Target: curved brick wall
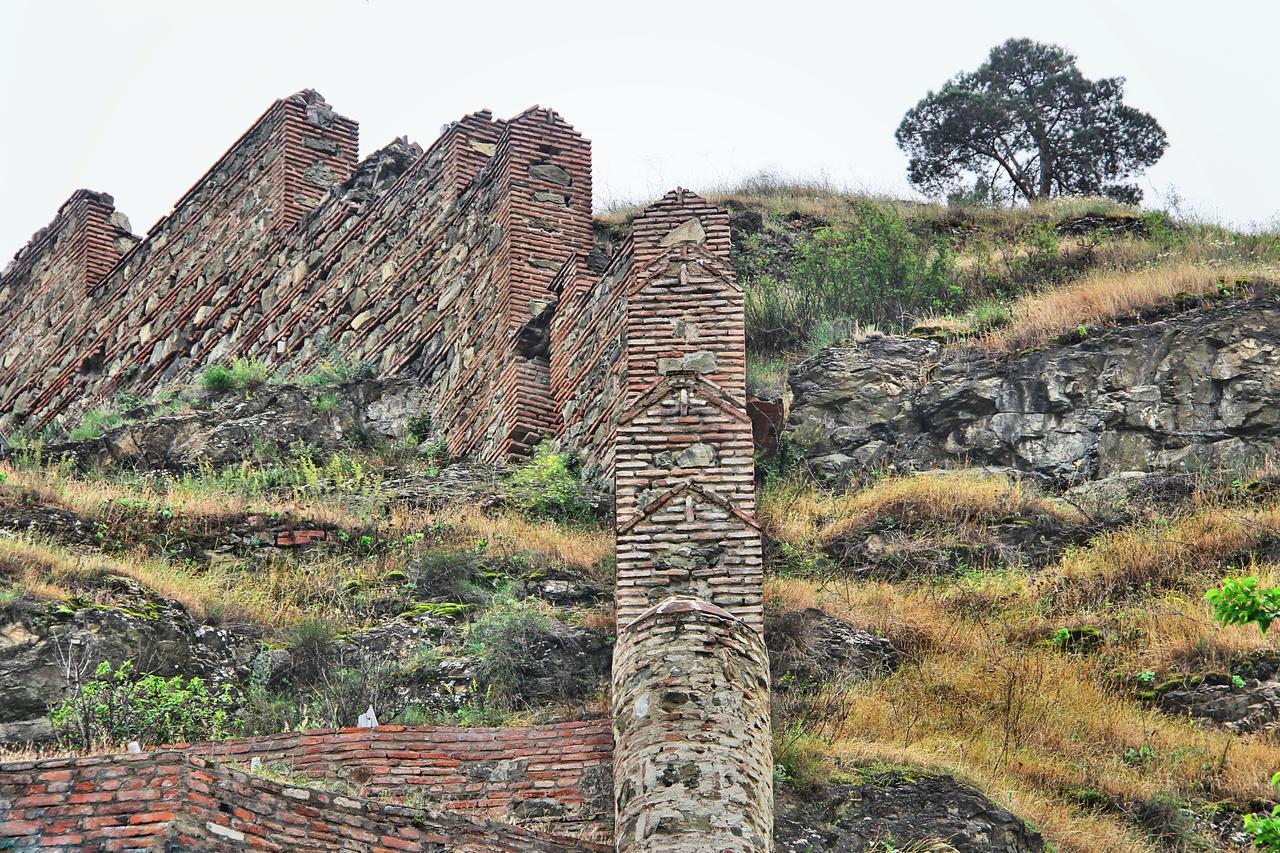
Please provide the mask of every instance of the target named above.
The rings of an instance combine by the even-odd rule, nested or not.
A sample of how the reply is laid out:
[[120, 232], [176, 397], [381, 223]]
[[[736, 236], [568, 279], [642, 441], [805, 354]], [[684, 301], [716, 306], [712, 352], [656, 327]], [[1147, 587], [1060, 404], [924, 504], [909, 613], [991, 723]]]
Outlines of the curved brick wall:
[[20, 851], [163, 850], [235, 851], [248, 850], [441, 851], [541, 851], [591, 851], [598, 853], [611, 848], [592, 842], [526, 830], [506, 824], [359, 799], [271, 782], [181, 752], [160, 751], [141, 754], [49, 759], [0, 765], [0, 849]]
[[381, 726], [375, 729], [322, 730], [168, 747], [222, 763], [247, 766], [253, 758], [284, 764], [301, 776], [346, 780], [361, 787], [367, 796], [411, 796], [417, 801], [438, 803], [441, 807], [532, 828], [597, 840], [612, 838], [612, 732], [608, 719], [530, 727], [482, 728]]
[[692, 597], [672, 597], [646, 612], [620, 632], [615, 653], [613, 711], [616, 745], [615, 780], [617, 850], [627, 853], [692, 853], [709, 850], [766, 853], [771, 849], [773, 800], [767, 652], [761, 634], [724, 610]]

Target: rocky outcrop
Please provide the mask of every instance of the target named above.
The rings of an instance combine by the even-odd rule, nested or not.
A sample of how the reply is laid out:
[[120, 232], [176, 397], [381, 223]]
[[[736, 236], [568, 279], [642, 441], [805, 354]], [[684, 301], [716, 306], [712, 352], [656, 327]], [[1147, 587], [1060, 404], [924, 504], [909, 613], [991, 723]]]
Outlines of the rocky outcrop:
[[18, 601], [0, 611], [0, 739], [0, 743], [37, 740], [50, 735], [46, 712], [62, 700], [77, 677], [92, 677], [94, 667], [105, 659], [115, 666], [131, 660], [139, 671], [163, 675], [198, 676], [213, 684], [245, 679], [260, 646], [255, 638], [196, 622], [179, 603], [150, 594], [129, 579], [109, 575], [100, 581], [92, 603], [76, 598], [68, 602]]
[[1280, 652], [1265, 650], [1236, 661], [1230, 673], [1208, 673], [1170, 680], [1144, 695], [1166, 712], [1186, 716], [1239, 733], [1274, 732], [1280, 729]]
[[429, 388], [414, 380], [362, 380], [326, 388], [310, 388], [293, 385], [265, 385], [248, 392], [224, 392], [196, 399], [194, 411], [142, 420], [113, 429], [94, 439], [46, 447], [44, 453], [51, 458], [71, 458], [81, 469], [101, 469], [114, 466], [151, 470], [181, 471], [206, 463], [216, 468], [267, 455], [285, 455], [298, 445], [326, 452], [350, 446], [354, 442], [402, 439], [409, 420], [426, 407]]
[[859, 629], [816, 608], [788, 611], [770, 615], [766, 620], [765, 635], [769, 656], [772, 682], [777, 689], [818, 685], [825, 683], [858, 681], [885, 675], [897, 669], [901, 662], [901, 655], [889, 640]]
[[1070, 484], [1137, 471], [1176, 471], [1240, 466], [1280, 451], [1280, 412], [1273, 404], [1280, 387], [1280, 300], [1265, 288], [1254, 296], [1112, 330], [1074, 342], [1000, 359], [973, 348], [946, 348], [933, 341], [883, 336], [866, 338], [851, 347], [827, 349], [791, 370], [788, 437], [803, 450], [815, 472], [845, 476], [886, 467], [909, 470], [964, 464], [1029, 473], [1046, 480]]
[[912, 775], [888, 772], [862, 785], [841, 785], [779, 798], [774, 829], [778, 853], [842, 853], [903, 848], [914, 843], [943, 843], [959, 853], [1038, 853], [1045, 849], [1041, 835], [1019, 818], [977, 791], [947, 775]]

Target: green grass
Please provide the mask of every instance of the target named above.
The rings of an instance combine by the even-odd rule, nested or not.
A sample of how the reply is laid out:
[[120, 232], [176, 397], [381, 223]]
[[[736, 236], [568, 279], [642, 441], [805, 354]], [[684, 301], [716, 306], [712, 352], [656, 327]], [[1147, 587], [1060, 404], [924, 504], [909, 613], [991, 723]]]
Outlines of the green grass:
[[213, 392], [238, 391], [249, 391], [266, 383], [270, 375], [269, 369], [265, 362], [244, 358], [237, 358], [228, 365], [222, 364], [211, 365], [200, 374], [199, 383], [207, 391]]

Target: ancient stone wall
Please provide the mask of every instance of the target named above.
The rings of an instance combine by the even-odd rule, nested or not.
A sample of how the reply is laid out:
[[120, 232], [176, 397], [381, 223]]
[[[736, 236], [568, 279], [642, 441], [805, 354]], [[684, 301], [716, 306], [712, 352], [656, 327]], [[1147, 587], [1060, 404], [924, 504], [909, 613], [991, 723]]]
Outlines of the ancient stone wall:
[[113, 266], [136, 242], [126, 218], [115, 210], [111, 196], [79, 189], [63, 204], [54, 220], [32, 238], [0, 275], [0, 315], [6, 319], [0, 326], [0, 402], [21, 408], [28, 406], [38, 389], [29, 386], [33, 364], [44, 364], [56, 356], [58, 347], [74, 332], [95, 288], [99, 285]]
[[[535, 107], [505, 122], [480, 111], [455, 122], [425, 151], [402, 138], [356, 163], [356, 127], [309, 90], [276, 103], [146, 237], [134, 247], [104, 197], [79, 193], [5, 273], [0, 294], [24, 313], [18, 325], [37, 346], [35, 359], [0, 357], [0, 430], [41, 425], [102, 403], [121, 391], [145, 393], [165, 382], [190, 381], [210, 363], [248, 356], [296, 373], [337, 362], [368, 365], [379, 377], [416, 377], [425, 389], [419, 399], [453, 454], [487, 462], [521, 455], [551, 435], [582, 455], [591, 474], [613, 483], [617, 529], [614, 798], [620, 821], [619, 846], [627, 850], [768, 850], [771, 809], [768, 668], [762, 644], [762, 540], [755, 518], [752, 425], [746, 407], [743, 296], [730, 266], [727, 214], [687, 190], [672, 191], [633, 219], [628, 241], [601, 266], [592, 250], [590, 144], [553, 110]], [[444, 805], [513, 820], [559, 821], [560, 827], [594, 834], [608, 818], [595, 790], [605, 785], [603, 733], [595, 723], [541, 734], [467, 732], [330, 734], [318, 741], [287, 735], [252, 744], [214, 747], [223, 757], [290, 755], [316, 771], [363, 767], [389, 789], [412, 777]]]
[[[524, 452], [559, 429], [543, 327], [554, 300], [548, 286], [566, 257], [590, 243], [591, 189], [589, 144], [554, 111], [535, 107], [508, 121], [496, 121], [485, 111], [455, 122], [426, 152], [400, 139], [356, 164], [356, 126], [309, 90], [276, 103], [142, 241], [118, 261], [96, 241], [85, 274], [83, 240], [34, 240], [5, 274], [0, 293], [51, 293], [61, 305], [90, 286], [89, 297], [62, 311], [44, 350], [0, 375], [0, 430], [43, 426], [56, 418], [106, 403], [119, 391], [145, 393], [166, 382], [190, 381], [208, 364], [246, 356], [303, 373], [326, 359], [368, 364], [379, 375], [413, 375], [430, 382], [436, 394], [434, 421], [454, 452], [493, 460]], [[62, 214], [45, 233], [86, 233], [78, 218]], [[63, 212], [96, 195], [79, 192]], [[24, 328], [38, 321], [23, 304]]]
[[604, 841], [612, 837], [612, 733], [608, 719], [530, 727], [484, 728], [382, 726], [375, 729], [318, 730], [171, 747], [224, 764], [247, 766], [253, 758], [284, 765], [301, 778], [336, 779], [356, 784], [369, 796], [413, 797], [414, 801], [438, 804], [443, 808], [558, 834]]
[[603, 851], [610, 848], [592, 842], [528, 830], [506, 824], [361, 799], [268, 781], [179, 752], [160, 751], [141, 754], [48, 759], [5, 764], [0, 772], [0, 848], [18, 851], [53, 851], [159, 849], [218, 851], [304, 849], [340, 849], [352, 851], [546, 851]]
[[[282, 235], [336, 183], [346, 179], [356, 164], [356, 123], [336, 115], [315, 92], [305, 92], [276, 102], [137, 245], [133, 247], [89, 293], [44, 360], [32, 361], [0, 388], [0, 416], [8, 429], [31, 417], [41, 424], [72, 406], [83, 406], [121, 390], [146, 391], [161, 381], [179, 377], [184, 369], [214, 361], [220, 334], [217, 321], [234, 306], [256, 299], [255, 271], [272, 261]], [[32, 286], [18, 277], [16, 287]]]

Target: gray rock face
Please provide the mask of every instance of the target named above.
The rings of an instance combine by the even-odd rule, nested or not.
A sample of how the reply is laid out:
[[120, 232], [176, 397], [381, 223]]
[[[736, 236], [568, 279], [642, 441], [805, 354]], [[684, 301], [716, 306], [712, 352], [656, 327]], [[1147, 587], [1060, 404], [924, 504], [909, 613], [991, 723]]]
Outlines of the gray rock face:
[[1280, 450], [1280, 411], [1274, 404], [1280, 384], [1280, 303], [1274, 294], [1262, 293], [1252, 298], [1117, 329], [1083, 341], [999, 360], [962, 348], [944, 349], [935, 342], [899, 337], [871, 337], [852, 347], [827, 349], [791, 370], [788, 430], [818, 472], [839, 476], [889, 466], [906, 470], [964, 464], [1028, 472], [1050, 480], [1073, 483], [1135, 471], [1170, 471], [1239, 466]]
[[769, 654], [772, 683], [779, 689], [841, 681], [856, 681], [885, 675], [897, 669], [901, 662], [901, 655], [889, 640], [859, 629], [818, 609], [810, 608], [802, 611], [788, 611], [769, 617], [766, 622], [765, 635]]
[[1044, 840], [1020, 819], [979, 792], [945, 775], [917, 777], [888, 773], [868, 784], [835, 786], [800, 797], [780, 796], [775, 818], [775, 840], [778, 853], [846, 853], [884, 849], [887, 843], [900, 850], [916, 842], [944, 842], [960, 853], [1038, 853], [1044, 850]]
[[1156, 689], [1152, 695], [1160, 708], [1169, 713], [1188, 716], [1239, 733], [1274, 732], [1280, 729], [1280, 656], [1273, 652], [1262, 652], [1238, 663], [1235, 674], [1209, 673], [1168, 682]]
[[0, 741], [21, 742], [49, 734], [44, 718], [49, 708], [65, 698], [73, 671], [88, 675], [104, 659], [116, 666], [128, 659], [139, 671], [164, 675], [199, 676], [214, 684], [246, 678], [259, 648], [257, 639], [215, 627], [198, 624], [178, 603], [148, 595], [126, 578], [105, 578], [111, 585], [110, 599], [119, 604], [70, 607], [48, 602], [21, 602], [0, 612]]

